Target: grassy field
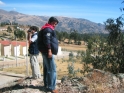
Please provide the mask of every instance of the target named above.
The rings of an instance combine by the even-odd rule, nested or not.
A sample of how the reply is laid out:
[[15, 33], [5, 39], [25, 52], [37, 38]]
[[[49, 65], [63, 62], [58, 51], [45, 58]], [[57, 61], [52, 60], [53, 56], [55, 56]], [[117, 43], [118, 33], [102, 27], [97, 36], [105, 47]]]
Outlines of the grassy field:
[[[57, 78], [60, 79], [64, 76], [68, 76], [68, 68], [67, 70], [68, 64], [68, 58], [64, 58], [64, 62], [63, 63], [63, 59], [54, 60], [56, 61], [57, 73]], [[19, 66], [21, 67], [16, 67], [4, 68], [3, 71], [16, 73], [17, 74], [25, 74], [26, 76], [26, 66]], [[74, 68], [75, 70], [80, 69], [82, 69], [82, 64], [80, 62], [76, 62], [75, 64], [74, 62]], [[43, 75], [43, 67], [41, 63], [40, 66], [41, 72]], [[29, 64], [28, 68], [29, 66], [29, 70], [27, 71], [29, 71], [29, 75], [31, 75], [31, 69]], [[81, 74], [79, 73], [76, 74], [79, 76], [81, 76]], [[70, 61], [69, 63], [71, 63]]]
[[[56, 78], [60, 79], [64, 76], [67, 76], [68, 74], [68, 68], [67, 70], [68, 64], [71, 62], [68, 62], [69, 58], [70, 57], [66, 57], [65, 59], [64, 57], [64, 61], [63, 63], [63, 59], [56, 59], [55, 62], [56, 60], [57, 71], [57, 75], [58, 77]], [[26, 74], [26, 66], [23, 66], [19, 67], [15, 67], [3, 69], [3, 71], [12, 72], [19, 74]], [[72, 49], [72, 51], [83, 50], [83, 51], [86, 50], [86, 46], [82, 45], [60, 45], [62, 49], [63, 49], [63, 48], [71, 51]], [[81, 70], [82, 69], [82, 65], [79, 60], [74, 63], [74, 68], [75, 70], [80, 69]], [[40, 65], [41, 71], [41, 73], [43, 73], [42, 64]], [[31, 76], [31, 72], [30, 65], [28, 66], [29, 68], [29, 73]], [[79, 73], [75, 74], [78, 76], [81, 76], [81, 74]]]
[[66, 49], [72, 51], [80, 51], [78, 50], [82, 51], [85, 51], [87, 47], [84, 45], [74, 45], [64, 44], [60, 44], [60, 46], [62, 49]]

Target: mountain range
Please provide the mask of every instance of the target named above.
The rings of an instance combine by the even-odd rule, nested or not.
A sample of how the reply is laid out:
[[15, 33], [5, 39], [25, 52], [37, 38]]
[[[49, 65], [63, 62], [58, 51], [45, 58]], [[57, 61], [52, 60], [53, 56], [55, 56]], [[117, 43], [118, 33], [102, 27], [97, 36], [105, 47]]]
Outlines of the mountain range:
[[[58, 16], [54, 16], [59, 20], [59, 24], [57, 25], [55, 30], [60, 31], [68, 31], [66, 32], [72, 31], [74, 30], [79, 32], [80, 33], [107, 33], [107, 31], [105, 29], [105, 25], [104, 25], [100, 23], [96, 23], [86, 19], [80, 18], [73, 18]], [[0, 9], [0, 22], [13, 22], [18, 23], [24, 25], [34, 25], [39, 27], [40, 28], [46, 23], [47, 23], [48, 20], [50, 16], [46, 16], [30, 15], [21, 13], [14, 11], [6, 11], [2, 9]]]

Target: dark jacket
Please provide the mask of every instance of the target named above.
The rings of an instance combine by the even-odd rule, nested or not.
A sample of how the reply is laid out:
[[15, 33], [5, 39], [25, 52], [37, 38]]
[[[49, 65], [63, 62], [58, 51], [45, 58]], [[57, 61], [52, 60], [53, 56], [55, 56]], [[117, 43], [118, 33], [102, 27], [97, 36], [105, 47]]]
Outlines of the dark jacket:
[[41, 53], [48, 53], [48, 49], [51, 49], [52, 53], [52, 54], [56, 55], [58, 52], [58, 40], [57, 40], [55, 31], [48, 27], [44, 29], [43, 28], [40, 32], [39, 30], [38, 37], [38, 48], [40, 52], [41, 50]]
[[[29, 47], [29, 50], [28, 50], [30, 54], [36, 55], [40, 53], [39, 52], [37, 44], [37, 40], [33, 42], [32, 41]], [[32, 37], [35, 35], [39, 35], [36, 33], [31, 36]]]

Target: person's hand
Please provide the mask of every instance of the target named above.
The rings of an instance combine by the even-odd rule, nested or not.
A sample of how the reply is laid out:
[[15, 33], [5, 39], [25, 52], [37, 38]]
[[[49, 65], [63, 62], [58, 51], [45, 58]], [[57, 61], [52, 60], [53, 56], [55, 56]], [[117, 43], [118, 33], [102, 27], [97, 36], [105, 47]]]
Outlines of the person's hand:
[[52, 57], [52, 53], [50, 48], [48, 51], [48, 58], [51, 58]]
[[28, 32], [28, 35], [31, 36], [33, 34], [30, 32]]

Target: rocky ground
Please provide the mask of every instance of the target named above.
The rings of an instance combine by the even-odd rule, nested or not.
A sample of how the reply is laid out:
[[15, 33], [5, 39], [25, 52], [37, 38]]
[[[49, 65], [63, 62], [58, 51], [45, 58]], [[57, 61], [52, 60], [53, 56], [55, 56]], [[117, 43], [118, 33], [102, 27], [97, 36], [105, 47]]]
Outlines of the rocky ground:
[[[22, 78], [24, 79], [20, 79], [13, 82], [11, 82], [11, 86], [9, 83], [9, 86], [3, 87], [1, 90], [0, 88], [0, 93], [48, 93], [43, 86], [43, 82], [42, 79], [36, 79], [36, 80], [28, 78]], [[75, 82], [77, 82], [77, 79], [67, 80], [67, 76], [65, 79], [64, 77], [61, 83], [61, 80], [57, 80], [57, 84], [56, 89], [58, 89], [59, 93], [83, 93], [80, 91], [84, 91], [82, 90], [83, 88], [82, 84], [79, 85]], [[74, 84], [72, 86], [72, 83], [76, 83]], [[79, 90], [78, 88], [79, 86]]]
[[[124, 74], [121, 74], [115, 75], [111, 73], [103, 71], [96, 69], [94, 70], [86, 75], [87, 76], [71, 78], [67, 77], [63, 77], [61, 80], [57, 80], [57, 84], [56, 88], [58, 89], [59, 93], [124, 93]], [[10, 83], [6, 86], [0, 89], [0, 93], [48, 93], [43, 86], [43, 82], [42, 79], [39, 79], [35, 80], [28, 77], [29, 78], [23, 78]]]

